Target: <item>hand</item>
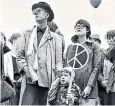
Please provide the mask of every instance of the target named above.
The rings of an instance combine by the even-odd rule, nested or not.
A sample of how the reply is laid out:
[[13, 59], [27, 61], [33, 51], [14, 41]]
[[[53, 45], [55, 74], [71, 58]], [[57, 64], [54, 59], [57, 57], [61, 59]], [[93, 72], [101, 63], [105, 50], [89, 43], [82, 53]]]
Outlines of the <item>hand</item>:
[[101, 82], [102, 87], [106, 88], [107, 86], [107, 82], [109, 81], [106, 80]]
[[67, 97], [69, 104], [73, 104], [74, 100], [74, 96], [71, 92], [69, 93], [68, 93]]
[[23, 69], [27, 78], [30, 78], [30, 75], [28, 66], [25, 66]]
[[21, 82], [22, 80], [22, 76], [21, 78], [16, 82]]
[[31, 77], [32, 82], [36, 82], [38, 79], [37, 72], [34, 71], [32, 67], [29, 66], [29, 73]]
[[74, 95], [70, 92], [69, 94], [68, 92], [67, 98], [70, 99], [74, 98]]
[[90, 86], [86, 86], [82, 94], [82, 95], [84, 98], [88, 97], [91, 91], [92, 87]]

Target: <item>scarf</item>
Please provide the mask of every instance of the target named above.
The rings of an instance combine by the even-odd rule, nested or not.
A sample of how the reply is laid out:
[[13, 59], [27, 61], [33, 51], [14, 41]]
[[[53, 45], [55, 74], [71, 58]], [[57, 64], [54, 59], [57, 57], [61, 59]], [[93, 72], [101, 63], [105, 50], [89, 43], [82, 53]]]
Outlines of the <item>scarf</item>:
[[[37, 56], [37, 52], [35, 52], [33, 59], [34, 57], [34, 63], [32, 67], [28, 62], [28, 64], [29, 72], [32, 79], [32, 82], [34, 82], [38, 80], [38, 77], [36, 72], [34, 71], [38, 69], [38, 65]], [[36, 39], [37, 35], [37, 26], [34, 27], [36, 28], [34, 28], [30, 38], [27, 51], [27, 55], [28, 57], [31, 56], [34, 50], [34, 41], [38, 39]]]
[[37, 27], [36, 25], [31, 35], [30, 40], [28, 45], [27, 56], [31, 55], [33, 51], [34, 47], [33, 49], [34, 40], [37, 35]]

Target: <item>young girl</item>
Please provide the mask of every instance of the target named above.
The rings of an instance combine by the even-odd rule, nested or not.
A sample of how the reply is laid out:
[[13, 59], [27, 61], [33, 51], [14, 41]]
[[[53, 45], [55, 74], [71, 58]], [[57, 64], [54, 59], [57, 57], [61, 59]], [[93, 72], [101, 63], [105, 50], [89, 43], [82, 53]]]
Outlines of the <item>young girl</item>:
[[72, 69], [69, 67], [65, 67], [65, 69], [64, 67], [62, 71], [61, 69], [61, 73], [59, 78], [58, 78], [53, 82], [48, 94], [48, 103], [51, 105], [77, 105], [79, 104], [80, 90], [80, 89], [75, 83], [73, 79], [71, 90], [71, 93], [68, 94], [69, 83], [70, 83], [72, 75]]

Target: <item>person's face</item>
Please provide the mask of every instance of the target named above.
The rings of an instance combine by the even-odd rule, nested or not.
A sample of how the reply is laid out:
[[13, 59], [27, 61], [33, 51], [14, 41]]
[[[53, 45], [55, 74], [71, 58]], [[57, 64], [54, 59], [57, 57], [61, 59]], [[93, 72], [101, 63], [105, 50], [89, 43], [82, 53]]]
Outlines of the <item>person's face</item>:
[[33, 10], [33, 14], [35, 15], [36, 22], [48, 19], [49, 15], [44, 9], [40, 8], [37, 8]]
[[107, 43], [109, 46], [110, 47], [113, 43], [113, 38], [109, 38], [108, 40], [107, 38]]
[[62, 72], [61, 77], [61, 84], [68, 84], [70, 80], [70, 76], [71, 77], [68, 73]]
[[99, 40], [95, 39], [92, 40], [100, 45], [101, 43], [100, 44]]
[[80, 37], [85, 36], [87, 31], [86, 26], [83, 24], [77, 24], [74, 28], [77, 36]]

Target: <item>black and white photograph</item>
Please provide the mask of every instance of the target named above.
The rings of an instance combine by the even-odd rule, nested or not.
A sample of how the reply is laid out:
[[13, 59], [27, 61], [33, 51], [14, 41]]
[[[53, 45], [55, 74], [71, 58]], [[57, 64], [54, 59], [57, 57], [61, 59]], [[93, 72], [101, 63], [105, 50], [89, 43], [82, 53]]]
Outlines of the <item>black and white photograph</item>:
[[37, 106], [41, 105], [48, 106], [54, 105], [65, 106], [115, 106], [115, 0], [0, 0], [0, 105], [3, 106], [24, 106], [22, 105], [31, 106]]

